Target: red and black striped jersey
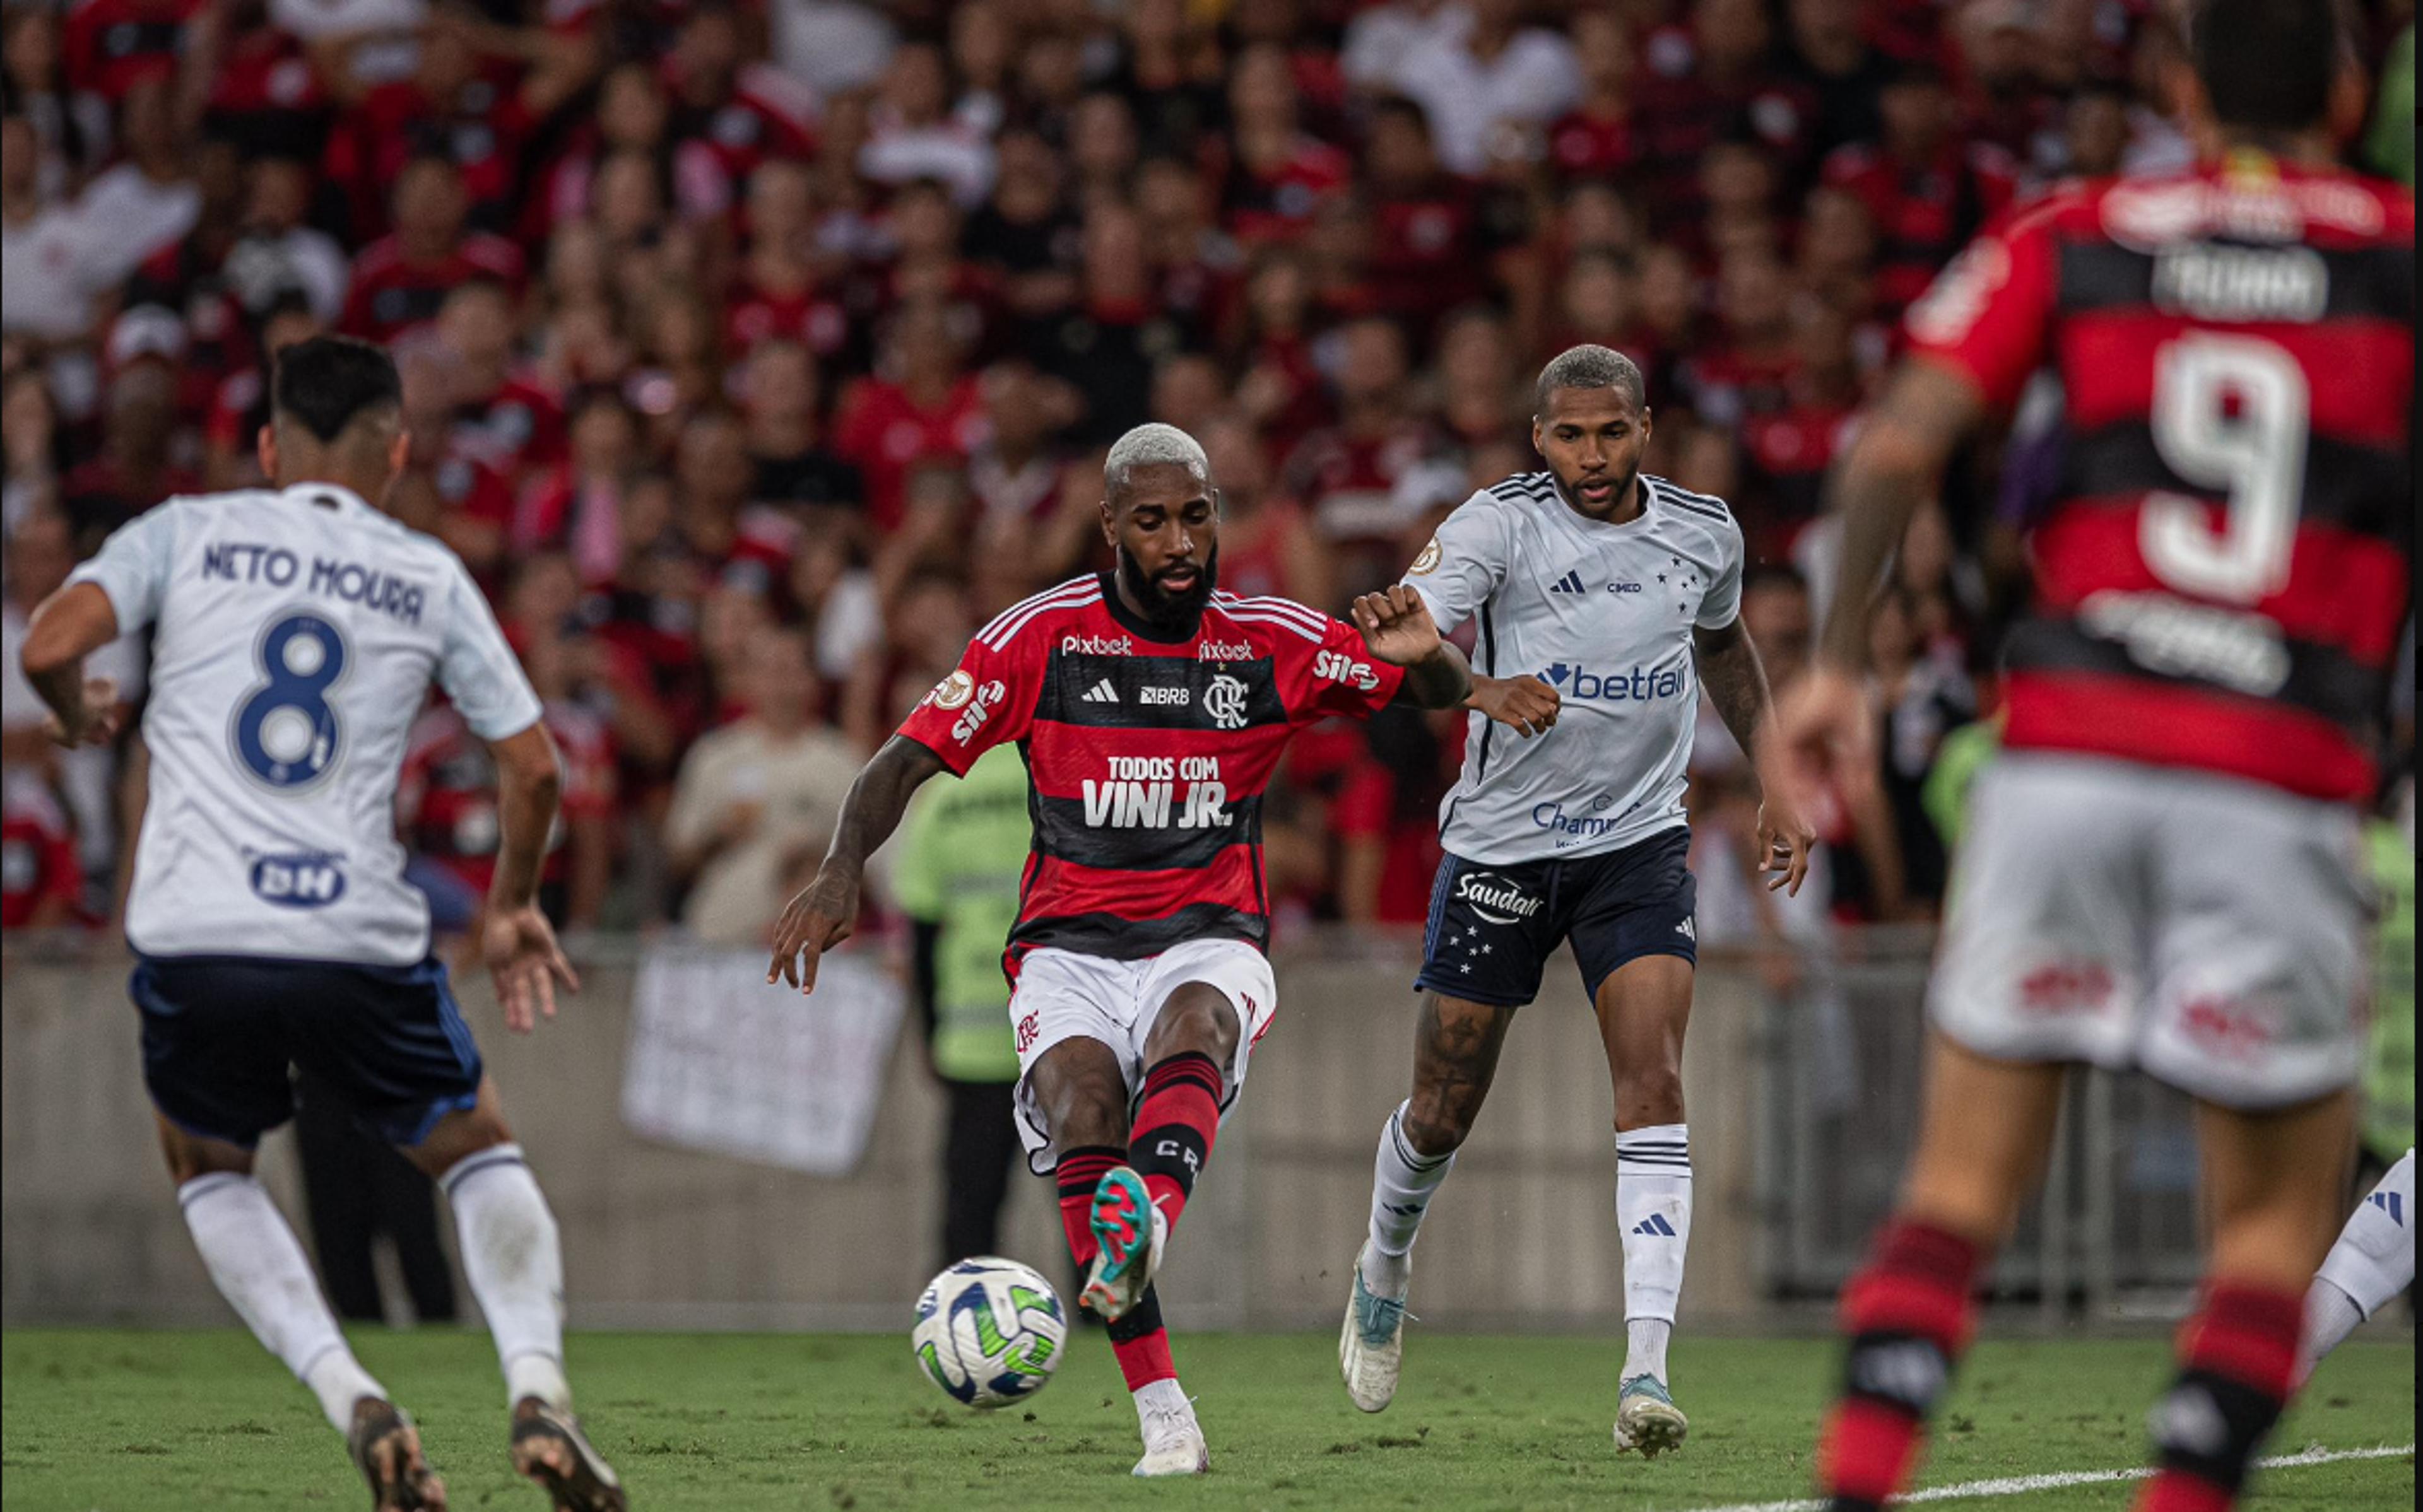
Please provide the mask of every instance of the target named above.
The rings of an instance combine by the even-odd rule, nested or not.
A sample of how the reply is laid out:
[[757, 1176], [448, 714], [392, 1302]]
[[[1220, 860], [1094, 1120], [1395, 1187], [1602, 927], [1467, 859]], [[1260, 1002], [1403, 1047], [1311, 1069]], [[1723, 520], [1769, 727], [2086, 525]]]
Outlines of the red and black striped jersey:
[[1015, 606], [976, 633], [956, 669], [913, 709], [898, 732], [932, 749], [951, 771], [961, 775], [986, 748], [1015, 740], [1028, 764], [1034, 840], [1008, 956], [1043, 945], [1116, 959], [1140, 959], [1191, 939], [1231, 938], [1267, 947], [1269, 902], [1261, 851], [1261, 798], [1287, 743], [1301, 729], [1332, 716], [1367, 717], [1391, 701], [1403, 669], [1375, 659], [1352, 626], [1291, 601], [1215, 592], [1190, 638], [1163, 641], [1123, 608], [1107, 575], [1081, 577]]
[[1908, 318], [1915, 351], [1969, 377], [1995, 407], [2008, 407], [2033, 372], [2050, 361], [2067, 388], [2067, 452], [2058, 501], [2031, 540], [2037, 602], [2004, 647], [2010, 746], [2083, 751], [2246, 777], [2317, 798], [2366, 798], [2376, 781], [2372, 745], [2408, 598], [2415, 260], [2414, 198], [2392, 184], [2241, 152], [2188, 175], [2068, 185], [1991, 228], [1952, 265]]

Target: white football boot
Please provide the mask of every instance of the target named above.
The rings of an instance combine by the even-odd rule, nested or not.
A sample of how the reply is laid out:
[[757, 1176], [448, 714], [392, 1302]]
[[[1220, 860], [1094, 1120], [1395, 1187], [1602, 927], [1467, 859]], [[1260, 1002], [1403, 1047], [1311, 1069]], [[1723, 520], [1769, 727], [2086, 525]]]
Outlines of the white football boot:
[[1622, 1381], [1619, 1390], [1619, 1410], [1612, 1434], [1618, 1452], [1637, 1451], [1646, 1457], [1681, 1448], [1687, 1433], [1687, 1419], [1673, 1402], [1664, 1381], [1645, 1373]]
[[1171, 1379], [1168, 1399], [1140, 1407], [1140, 1427], [1145, 1452], [1131, 1473], [1136, 1477], [1150, 1478], [1203, 1474], [1209, 1470], [1208, 1445], [1189, 1401]]
[[1366, 1284], [1359, 1252], [1352, 1271], [1352, 1290], [1340, 1334], [1338, 1354], [1342, 1376], [1353, 1403], [1364, 1412], [1379, 1412], [1388, 1406], [1397, 1388], [1402, 1362], [1402, 1329], [1407, 1316], [1403, 1294], [1392, 1298], [1373, 1292]]

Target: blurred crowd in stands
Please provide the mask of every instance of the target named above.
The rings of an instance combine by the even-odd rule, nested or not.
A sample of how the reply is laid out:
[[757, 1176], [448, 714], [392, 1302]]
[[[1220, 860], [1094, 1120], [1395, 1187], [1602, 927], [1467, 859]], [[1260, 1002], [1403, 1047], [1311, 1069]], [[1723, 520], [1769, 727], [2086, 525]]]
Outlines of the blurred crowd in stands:
[[[6, 904], [8, 925], [109, 923], [142, 751], [52, 751], [15, 661], [26, 612], [115, 527], [170, 494], [253, 485], [269, 352], [322, 329], [388, 342], [404, 373], [413, 456], [388, 507], [465, 557], [523, 656], [569, 768], [546, 897], [564, 921], [755, 943], [814, 862], [854, 769], [998, 608], [1106, 559], [1096, 521], [1101, 448], [1129, 425], [1159, 417], [1204, 440], [1223, 496], [1222, 583], [1330, 608], [1396, 575], [1470, 490], [1528, 468], [1531, 375], [1573, 341], [1613, 344], [1647, 372], [1655, 424], [1648, 469], [1731, 501], [1753, 552], [1744, 612], [1777, 681], [1795, 675], [1828, 597], [1820, 480], [1896, 348], [1895, 317], [1984, 221], [2067, 176], [2165, 171], [2192, 158], [2162, 86], [2181, 41], [2157, 0], [140, 0], [7, 3], [0, 220], [5, 221]], [[2021, 528], [2058, 471], [2057, 395], [2024, 402], [2009, 443], [1964, 460], [1913, 528], [1874, 643], [1884, 781], [1823, 816], [1823, 874], [1787, 917], [1737, 875], [1756, 808], [1738, 752], [1710, 717], [1696, 763], [1705, 937], [1928, 917], [1940, 899], [1959, 779], [1990, 741], [1992, 634], [2015, 590]], [[1436, 860], [1435, 808], [1461, 758], [1462, 720], [1399, 712], [1301, 739], [1265, 813], [1279, 921], [1419, 921]], [[404, 762], [398, 826], [445, 926], [475, 911], [498, 833], [483, 750], [447, 708], [432, 706]], [[2362, 24], [2382, 85], [2352, 160], [2412, 180], [2412, 6], [2375, 0]], [[95, 668], [140, 701], [144, 649], [126, 644]]]

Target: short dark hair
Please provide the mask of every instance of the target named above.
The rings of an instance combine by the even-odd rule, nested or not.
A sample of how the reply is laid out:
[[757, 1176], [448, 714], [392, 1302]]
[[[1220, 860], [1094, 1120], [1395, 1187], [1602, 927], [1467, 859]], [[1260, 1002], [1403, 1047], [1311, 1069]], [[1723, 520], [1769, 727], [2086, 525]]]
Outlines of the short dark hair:
[[1535, 390], [1535, 415], [1545, 416], [1551, 392], [1559, 388], [1619, 389], [1638, 409], [1645, 404], [1645, 385], [1639, 368], [1628, 356], [1605, 346], [1585, 343], [1568, 349], [1550, 361], [1540, 372]]
[[2335, 0], [2202, 0], [2189, 16], [2189, 40], [2195, 69], [2216, 117], [2223, 125], [2260, 131], [2296, 131], [2312, 127], [2324, 119], [2341, 47], [2340, 19]]
[[284, 348], [274, 358], [273, 414], [297, 422], [322, 442], [334, 441], [364, 412], [401, 405], [402, 390], [397, 369], [386, 350], [371, 343], [340, 336], [318, 336]]

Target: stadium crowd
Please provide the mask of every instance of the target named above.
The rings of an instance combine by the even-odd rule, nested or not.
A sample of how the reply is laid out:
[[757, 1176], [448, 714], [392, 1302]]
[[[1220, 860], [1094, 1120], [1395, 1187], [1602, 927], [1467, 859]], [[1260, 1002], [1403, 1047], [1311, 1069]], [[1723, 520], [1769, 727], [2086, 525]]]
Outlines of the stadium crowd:
[[[1529, 377], [1566, 344], [1605, 341], [1641, 363], [1656, 420], [1649, 469], [1732, 502], [1753, 551], [1745, 613], [1778, 683], [1795, 674], [1823, 605], [1821, 478], [1895, 345], [1895, 318], [1983, 221], [2067, 176], [2164, 170], [2190, 158], [2158, 87], [2179, 40], [2148, 0], [9, 0], [0, 182], [7, 554], [6, 923], [107, 923], [141, 751], [55, 752], [14, 654], [28, 610], [115, 527], [169, 494], [253, 484], [267, 353], [324, 328], [390, 342], [404, 372], [414, 451], [390, 508], [465, 557], [525, 661], [570, 768], [549, 904], [572, 926], [683, 923], [706, 939], [755, 944], [815, 860], [854, 769], [998, 608], [1104, 559], [1096, 518], [1101, 449], [1129, 425], [1159, 417], [1204, 440], [1223, 493], [1222, 584], [1330, 608], [1396, 575], [1467, 492], [1527, 467]], [[2018, 528], [2058, 474], [2057, 404], [2027, 402], [2006, 449], [1970, 459], [1913, 529], [1874, 644], [1884, 782], [1824, 817], [1826, 875], [1790, 919], [1715, 858], [1745, 853], [1755, 804], [1722, 725], [1703, 718], [1694, 802], [1715, 935], [1928, 917], [1940, 896], [1958, 779], [1990, 740], [1992, 633], [2015, 581]], [[1272, 890], [1289, 920], [1419, 921], [1437, 858], [1434, 812], [1461, 756], [1462, 720], [1395, 711], [1299, 741], [1266, 813]], [[449, 709], [432, 707], [414, 733], [398, 821], [443, 923], [475, 909], [498, 833], [484, 753]], [[2412, 181], [2412, 7], [2391, 0], [2367, 18], [2383, 80], [2360, 156]], [[143, 652], [127, 646], [104, 669], [139, 700]]]

